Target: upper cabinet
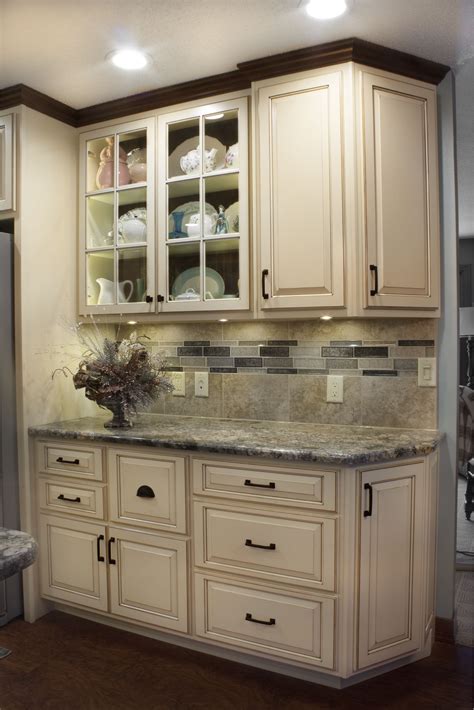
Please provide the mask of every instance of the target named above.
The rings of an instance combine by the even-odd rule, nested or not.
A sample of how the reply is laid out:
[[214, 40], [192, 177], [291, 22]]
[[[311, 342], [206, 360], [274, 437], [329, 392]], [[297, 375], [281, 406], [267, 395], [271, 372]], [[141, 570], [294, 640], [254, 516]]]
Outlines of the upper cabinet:
[[258, 176], [257, 227], [261, 273], [261, 309], [266, 310], [277, 308], [320, 308], [344, 306], [344, 244], [343, 115], [343, 70], [337, 70], [304, 78], [264, 81], [256, 85], [255, 96], [257, 107], [257, 172]]
[[365, 69], [357, 69], [356, 76], [361, 99], [360, 107], [362, 184], [364, 188], [363, 211], [365, 258], [365, 307], [434, 308], [439, 305], [439, 225], [436, 102], [436, 91], [434, 87], [409, 80], [400, 80], [377, 74]]
[[165, 114], [159, 117], [158, 126], [158, 216], [158, 239], [159, 243], [158, 270], [159, 298], [162, 312], [186, 312], [247, 309], [249, 305], [248, 152], [247, 98], [243, 98]]
[[15, 209], [15, 189], [14, 166], [14, 116], [11, 114], [0, 116], [0, 211], [10, 211]]
[[155, 261], [154, 257], [155, 235], [154, 223], [155, 213], [155, 123], [153, 118], [98, 130], [81, 136], [80, 145], [80, 307], [81, 313], [126, 313], [149, 312], [153, 308], [155, 285]]

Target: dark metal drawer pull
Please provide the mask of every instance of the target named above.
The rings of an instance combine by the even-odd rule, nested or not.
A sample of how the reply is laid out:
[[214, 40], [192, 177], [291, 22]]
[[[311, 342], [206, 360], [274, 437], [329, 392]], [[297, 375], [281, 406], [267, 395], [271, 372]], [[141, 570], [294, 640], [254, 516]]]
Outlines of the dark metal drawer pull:
[[80, 464], [80, 460], [76, 458], [76, 459], [71, 460], [65, 459], [61, 456], [57, 458], [56, 462], [61, 463], [73, 465], [78, 465]]
[[268, 275], [269, 275], [269, 270], [265, 268], [262, 272], [261, 280], [262, 296], [263, 299], [267, 300], [269, 299], [269, 295], [266, 291], [265, 280]]
[[65, 494], [61, 494], [56, 498], [59, 500], [67, 501], [68, 502], [79, 503], [81, 502], [81, 498], [79, 497], [73, 498], [69, 498], [64, 495]]
[[276, 625], [276, 620], [273, 618], [271, 618], [267, 621], [253, 618], [251, 613], [246, 613], [245, 620], [248, 621], [259, 624], [272, 626], [271, 625]]
[[114, 565], [116, 564], [116, 560], [112, 559], [111, 547], [114, 542], [115, 544], [115, 537], [110, 537], [108, 543], [108, 560], [109, 564]]
[[105, 539], [104, 535], [99, 535], [97, 539], [97, 558], [98, 562], [104, 562], [105, 560], [104, 556], [101, 555], [101, 544], [100, 546], [101, 541]]
[[369, 492], [369, 508], [368, 510], [364, 510], [364, 517], [368, 517], [372, 516], [373, 500], [373, 489], [371, 485], [372, 484], [366, 483], [364, 485], [364, 490], [368, 490]]
[[251, 539], [246, 539], [245, 544], [247, 546], [255, 548], [270, 550], [276, 550], [276, 545], [275, 543], [271, 543], [268, 545], [262, 545], [253, 543]]
[[265, 488], [271, 489], [275, 489], [275, 484], [274, 482], [270, 482], [267, 484], [263, 484], [253, 483], [250, 479], [246, 479], [244, 485], [247, 486]]
[[369, 267], [371, 272], [373, 272], [375, 281], [374, 288], [370, 290], [370, 296], [374, 296], [378, 294], [378, 268], [376, 265], [372, 264]]
[[143, 485], [138, 488], [136, 495], [139, 497], [148, 498], [155, 498], [155, 494], [153, 490], [150, 486], [146, 485]]

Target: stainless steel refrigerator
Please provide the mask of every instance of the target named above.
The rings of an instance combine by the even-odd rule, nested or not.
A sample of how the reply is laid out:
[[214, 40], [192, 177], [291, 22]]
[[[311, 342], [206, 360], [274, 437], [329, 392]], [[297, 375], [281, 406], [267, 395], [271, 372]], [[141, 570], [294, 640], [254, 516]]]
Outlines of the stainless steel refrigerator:
[[[19, 501], [15, 391], [14, 329], [13, 288], [13, 235], [3, 232], [0, 227], [0, 527], [18, 529], [20, 525], [19, 514]], [[22, 613], [22, 595], [20, 574], [0, 583], [0, 626]]]

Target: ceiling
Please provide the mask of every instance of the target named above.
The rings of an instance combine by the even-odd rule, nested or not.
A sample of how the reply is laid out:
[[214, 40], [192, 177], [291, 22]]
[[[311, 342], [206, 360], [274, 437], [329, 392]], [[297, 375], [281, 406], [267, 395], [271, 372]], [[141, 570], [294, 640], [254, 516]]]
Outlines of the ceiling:
[[[236, 63], [289, 50], [354, 36], [405, 51], [455, 67], [474, 56], [474, 1], [467, 0], [354, 0], [351, 12], [335, 20], [320, 22], [310, 19], [304, 11], [305, 0], [0, 0], [0, 88], [24, 83], [75, 108], [81, 108], [115, 98], [236, 69]], [[140, 47], [151, 55], [154, 61], [147, 69], [136, 72], [123, 72], [104, 60], [106, 54], [124, 46]]]

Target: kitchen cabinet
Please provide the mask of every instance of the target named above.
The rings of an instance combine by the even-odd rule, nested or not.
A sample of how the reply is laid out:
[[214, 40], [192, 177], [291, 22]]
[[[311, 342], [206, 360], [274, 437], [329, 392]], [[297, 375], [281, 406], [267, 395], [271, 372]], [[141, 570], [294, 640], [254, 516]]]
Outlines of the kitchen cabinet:
[[79, 308], [81, 314], [116, 313], [147, 313], [154, 311], [155, 271], [155, 122], [153, 118], [117, 124], [80, 135], [79, 279]]
[[14, 143], [14, 114], [0, 115], [0, 212], [4, 211], [7, 212], [15, 209], [15, 166]]
[[[192, 640], [248, 654], [283, 662], [320, 673], [315, 680], [363, 679], [368, 670], [382, 672], [386, 663], [407, 663], [429, 655], [434, 638], [434, 593], [436, 550], [437, 453], [377, 465], [355, 466], [299, 463], [187, 451], [177, 453], [130, 444], [40, 439], [36, 442], [37, 510], [39, 519], [41, 596], [75, 609], [107, 615], [107, 623], [127, 622], [131, 630], [139, 628], [187, 636]], [[55, 464], [58, 452], [68, 460], [78, 460], [83, 472], [66, 467], [52, 474], [44, 463]], [[101, 461], [102, 481], [91, 480], [91, 469]], [[142, 487], [155, 496], [137, 494]]]
[[360, 554], [359, 626], [358, 668], [364, 668], [417, 650], [421, 644], [421, 596], [423, 548], [423, 487], [424, 465], [422, 461], [362, 472], [361, 481]]
[[308, 76], [258, 82], [253, 96], [257, 107], [257, 234], [261, 275], [260, 307], [264, 311], [279, 308], [318, 308], [341, 307], [345, 305], [344, 273], [344, 199], [343, 93], [344, 69], [338, 69]]
[[158, 283], [160, 309], [163, 313], [225, 311], [249, 309], [249, 225], [248, 136], [247, 97], [163, 114], [158, 117], [158, 224], [159, 260]]
[[436, 101], [436, 90], [433, 86], [377, 73], [367, 69], [357, 69], [356, 76], [360, 93], [360, 114], [362, 145], [361, 155], [362, 169], [365, 260], [365, 307], [370, 308], [390, 307], [397, 308], [436, 308], [439, 304], [439, 224]]

